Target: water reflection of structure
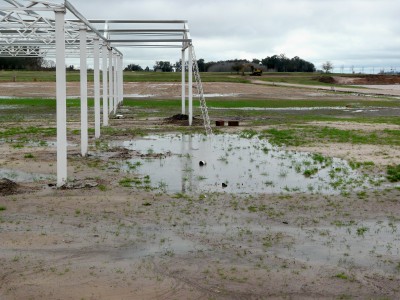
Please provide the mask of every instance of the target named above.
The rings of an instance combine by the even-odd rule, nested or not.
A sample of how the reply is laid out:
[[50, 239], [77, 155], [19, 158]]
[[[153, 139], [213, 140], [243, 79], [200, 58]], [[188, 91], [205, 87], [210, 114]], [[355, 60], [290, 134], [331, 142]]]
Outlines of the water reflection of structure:
[[[202, 177], [201, 175], [197, 176], [193, 175], [196, 173], [202, 173], [201, 170], [203, 168], [207, 168], [205, 164], [200, 167], [199, 161], [194, 158], [200, 159], [206, 161], [210, 154], [212, 136], [208, 136], [204, 138], [202, 142], [194, 145], [194, 140], [192, 135], [182, 135], [181, 142], [181, 153], [182, 157], [181, 162], [181, 193], [192, 192], [200, 189], [200, 182]], [[195, 168], [200, 168], [199, 172], [194, 171]], [[193, 153], [196, 151], [198, 153]]]
[[192, 160], [192, 146], [193, 140], [191, 135], [183, 135], [181, 141], [181, 154], [184, 155], [182, 160], [181, 161], [182, 168], [181, 177], [181, 184], [182, 188], [181, 192], [186, 194], [187, 189], [191, 191], [191, 186], [193, 181], [192, 177], [193, 173], [189, 171], [189, 179], [188, 177], [187, 179], [187, 174], [188, 172], [185, 172], [185, 170], [191, 170]]

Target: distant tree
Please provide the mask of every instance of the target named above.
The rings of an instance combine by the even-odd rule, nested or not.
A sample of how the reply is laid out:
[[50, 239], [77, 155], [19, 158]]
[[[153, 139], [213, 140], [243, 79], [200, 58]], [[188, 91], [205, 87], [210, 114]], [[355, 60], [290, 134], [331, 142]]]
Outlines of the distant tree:
[[267, 57], [261, 60], [262, 65], [264, 65], [269, 70], [273, 70], [277, 72], [315, 72], [315, 65], [297, 56], [290, 58], [286, 57], [284, 53], [279, 55], [274, 55], [270, 57]]
[[41, 70], [43, 66], [43, 58], [39, 57], [3, 57], [5, 58], [0, 58], [0, 69], [9, 70]]
[[150, 70], [148, 66], [145, 68], [146, 73], [147, 72], [151, 71]]
[[269, 69], [274, 70], [278, 72], [283, 72], [287, 71], [287, 66], [288, 64], [287, 59], [284, 54], [280, 54], [282, 55], [273, 55], [273, 56], [262, 59], [262, 64], [266, 66]]
[[322, 64], [322, 68], [325, 72], [326, 73], [330, 73], [331, 69], [332, 71], [334, 67], [333, 64], [329, 61], [326, 62]]
[[[204, 59], [200, 59], [196, 61], [200, 72], [205, 72], [207, 71], [207, 67]], [[180, 58], [180, 60], [176, 62], [173, 66], [174, 67], [176, 72], [181, 72], [182, 70], [182, 61]], [[187, 71], [187, 64], [185, 67]]]
[[125, 71], [143, 71], [143, 69], [140, 65], [134, 64], [129, 64], [125, 69]]
[[199, 72], [206, 72], [206, 67], [205, 60], [203, 59], [199, 59], [197, 62], [199, 70]]
[[231, 67], [233, 71], [237, 72], [238, 75], [239, 73], [243, 68], [243, 64], [237, 63], [236, 63]]
[[181, 59], [175, 63], [173, 67], [174, 67], [176, 72], [181, 72], [182, 70], [182, 59]]
[[51, 60], [43, 60], [42, 65], [42, 69], [47, 70], [55, 70], [56, 66], [56, 65], [55, 61]]
[[161, 70], [163, 72], [171, 72], [173, 71], [173, 67], [169, 61], [156, 61], [156, 64], [154, 66], [154, 71], [159, 70]]
[[284, 55], [286, 54], [281, 54], [279, 55], [274, 55], [270, 57], [267, 57], [261, 60], [257, 59], [254, 59], [250, 62], [249, 60], [241, 59], [235, 59], [220, 61], [216, 61], [206, 62], [202, 59], [198, 60], [199, 70], [202, 72], [236, 72], [237, 74], [251, 71], [251, 67], [256, 68], [262, 69], [264, 71], [272, 70], [278, 72], [315, 72], [316, 70], [315, 66], [312, 63], [300, 58], [301, 57], [296, 56], [290, 59]]
[[205, 65], [205, 71], [208, 72], [210, 68], [211, 67], [217, 63], [213, 61], [209, 62], [206, 62]]

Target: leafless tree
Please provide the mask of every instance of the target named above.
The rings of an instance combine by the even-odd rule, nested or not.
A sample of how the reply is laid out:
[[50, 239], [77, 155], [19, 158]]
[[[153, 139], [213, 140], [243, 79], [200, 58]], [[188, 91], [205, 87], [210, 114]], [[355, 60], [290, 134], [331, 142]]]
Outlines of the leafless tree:
[[326, 73], [330, 73], [331, 69], [332, 71], [334, 67], [333, 64], [329, 61], [326, 62], [322, 64], [322, 68], [325, 72]]

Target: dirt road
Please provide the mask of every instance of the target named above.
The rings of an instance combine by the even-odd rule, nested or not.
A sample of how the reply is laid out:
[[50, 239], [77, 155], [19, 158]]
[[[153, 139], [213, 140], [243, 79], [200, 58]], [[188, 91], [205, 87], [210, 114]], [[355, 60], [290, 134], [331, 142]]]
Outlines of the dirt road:
[[[385, 95], [400, 96], [400, 89], [399, 85], [389, 85], [381, 86], [369, 85], [362, 88], [348, 87], [337, 87], [333, 88], [324, 86], [318, 86], [281, 83], [274, 83], [258, 80], [252, 80], [253, 84], [227, 83], [203, 83], [206, 97], [250, 97], [270, 99], [275, 99], [278, 97], [283, 97], [283, 99], [305, 99], [303, 98], [334, 99], [341, 96], [332, 92], [340, 92], [375, 95]], [[136, 82], [134, 83], [124, 83], [124, 90], [125, 97], [140, 98], [178, 98], [181, 94], [181, 83], [160, 83]], [[0, 82], [1, 97], [44, 97], [55, 98], [55, 83], [49, 82], [36, 82], [18, 83]], [[80, 87], [79, 82], [69, 82], [67, 85], [67, 96], [73, 98], [79, 98], [80, 92]], [[89, 82], [88, 96], [93, 97], [93, 85]], [[287, 86], [287, 89], [282, 88]], [[355, 94], [354, 98], [358, 97]]]

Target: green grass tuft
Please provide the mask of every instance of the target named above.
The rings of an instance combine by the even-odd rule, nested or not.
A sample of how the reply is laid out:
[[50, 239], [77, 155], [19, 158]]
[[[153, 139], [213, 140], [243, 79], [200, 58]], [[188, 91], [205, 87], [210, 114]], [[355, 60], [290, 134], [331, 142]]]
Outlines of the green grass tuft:
[[387, 177], [390, 182], [396, 182], [400, 181], [400, 164], [396, 166], [388, 166], [387, 169]]

